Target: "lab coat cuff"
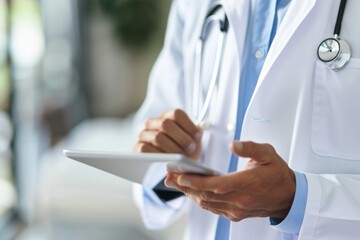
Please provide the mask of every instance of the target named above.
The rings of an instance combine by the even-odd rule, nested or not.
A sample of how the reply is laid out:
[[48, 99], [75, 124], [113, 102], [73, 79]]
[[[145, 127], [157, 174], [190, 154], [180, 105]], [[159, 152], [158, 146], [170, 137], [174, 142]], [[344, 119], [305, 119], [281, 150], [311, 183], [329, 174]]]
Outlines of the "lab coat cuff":
[[299, 235], [302, 224], [304, 218], [305, 210], [307, 204], [308, 186], [307, 179], [304, 173], [294, 172], [296, 180], [296, 189], [294, 197], [293, 203], [287, 216], [284, 220], [274, 219], [276, 218], [270, 218], [270, 222], [273, 228], [279, 231], [295, 235]]
[[143, 190], [144, 201], [146, 201], [150, 202], [154, 205], [161, 207], [166, 207], [170, 208], [174, 210], [178, 209], [182, 206], [184, 201], [184, 197], [180, 197], [176, 199], [168, 201], [162, 201], [152, 189], [149, 189], [144, 187]]
[[185, 198], [181, 197], [172, 201], [164, 202], [160, 199], [158, 197], [152, 190], [147, 188], [143, 188], [143, 211], [141, 211], [142, 218], [144, 223], [147, 228], [152, 229], [162, 229], [167, 226], [176, 219], [179, 214], [182, 205], [184, 204]]
[[322, 190], [318, 175], [306, 173], [306, 177], [308, 184], [308, 195], [307, 204], [302, 225], [299, 236], [299, 239], [315, 239], [314, 237], [315, 229], [316, 231], [318, 221], [321, 202], [322, 192]]

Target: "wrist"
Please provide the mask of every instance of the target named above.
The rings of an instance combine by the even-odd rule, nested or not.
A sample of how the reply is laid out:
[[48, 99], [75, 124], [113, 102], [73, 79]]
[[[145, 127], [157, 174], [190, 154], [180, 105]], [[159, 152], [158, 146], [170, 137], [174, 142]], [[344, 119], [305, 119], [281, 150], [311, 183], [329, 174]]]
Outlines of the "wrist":
[[274, 229], [279, 230], [277, 231], [293, 234], [299, 234], [302, 224], [305, 213], [305, 209], [307, 204], [307, 196], [308, 190], [306, 177], [303, 173], [295, 172], [294, 171], [296, 179], [296, 189], [293, 202], [290, 210], [286, 217], [281, 219], [275, 218], [270, 218], [270, 223]]
[[269, 217], [276, 219], [280, 221], [286, 218], [289, 213], [293, 203], [296, 190], [296, 179], [295, 174], [289, 167], [288, 169], [288, 173], [286, 179], [284, 179], [284, 185], [282, 193], [283, 192], [284, 193], [281, 198], [283, 200], [280, 204], [279, 208], [270, 216]]

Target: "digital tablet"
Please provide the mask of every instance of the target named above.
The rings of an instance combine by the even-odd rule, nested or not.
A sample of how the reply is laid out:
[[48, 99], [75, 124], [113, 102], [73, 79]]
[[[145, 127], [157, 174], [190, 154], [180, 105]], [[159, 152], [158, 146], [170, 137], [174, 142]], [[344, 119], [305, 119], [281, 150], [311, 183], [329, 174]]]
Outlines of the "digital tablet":
[[167, 170], [180, 173], [188, 173], [208, 175], [221, 175], [221, 173], [219, 172], [203, 166], [195, 161], [186, 157], [186, 156], [179, 154], [155, 153], [138, 153], [130, 152], [126, 153], [114, 152], [101, 152], [95, 151], [73, 150], [63, 150], [63, 154], [67, 157], [93, 167], [137, 183], [142, 183], [145, 175], [151, 164], [156, 163], [167, 163]]

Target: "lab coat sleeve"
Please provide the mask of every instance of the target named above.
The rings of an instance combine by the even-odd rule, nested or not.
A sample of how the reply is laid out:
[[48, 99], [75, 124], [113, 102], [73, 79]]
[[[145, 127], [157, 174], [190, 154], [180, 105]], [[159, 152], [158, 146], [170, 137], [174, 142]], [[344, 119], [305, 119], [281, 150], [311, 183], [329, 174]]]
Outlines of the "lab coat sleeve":
[[360, 233], [360, 194], [359, 190], [360, 182], [360, 175], [343, 174], [339, 175], [322, 175], [306, 174], [308, 185], [308, 198], [303, 223], [300, 232], [299, 240], [337, 240], [342, 239], [351, 240], [355, 240], [359, 239]]
[[182, 197], [175, 199], [165, 203], [159, 199], [151, 188], [141, 187], [139, 192], [141, 200], [142, 200], [141, 205], [142, 210], [141, 214], [143, 221], [147, 228], [152, 229], [161, 229], [167, 226], [172, 222], [179, 216], [178, 212], [181, 211], [180, 205], [181, 207], [186, 199]]
[[[165, 112], [177, 108], [185, 109], [184, 97], [183, 68], [182, 41], [183, 25], [183, 14], [182, 10], [183, 0], [179, 1], [174, 0], [172, 4], [170, 11], [164, 46], [154, 66], [150, 76], [147, 94], [143, 104], [135, 117], [134, 128], [139, 132], [143, 129], [144, 123], [148, 118], [157, 117], [161, 112]], [[184, 197], [165, 203], [160, 200], [151, 189], [166, 175], [166, 166], [157, 164], [149, 169], [143, 184], [145, 187], [138, 186], [134, 188], [135, 199], [141, 211], [143, 221], [148, 228], [153, 229], [159, 229], [165, 227], [175, 220], [185, 201]]]

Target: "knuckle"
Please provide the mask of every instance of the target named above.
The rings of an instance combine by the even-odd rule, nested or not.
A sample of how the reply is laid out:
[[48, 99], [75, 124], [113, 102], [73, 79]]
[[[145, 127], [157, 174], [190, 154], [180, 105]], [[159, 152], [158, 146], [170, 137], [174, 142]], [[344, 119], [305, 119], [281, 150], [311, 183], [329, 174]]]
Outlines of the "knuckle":
[[179, 188], [184, 194], [188, 196], [189, 192], [189, 189], [186, 187], [179, 187]]
[[228, 186], [219, 183], [219, 184], [218, 186], [214, 188], [214, 193], [218, 194], [222, 194], [227, 192], [228, 190]]
[[241, 218], [235, 217], [232, 221], [235, 222], [239, 222], [243, 219]]
[[209, 200], [210, 196], [209, 192], [204, 191], [204, 193], [203, 191], [200, 195], [200, 199], [204, 201], [205, 201]]
[[242, 215], [242, 211], [241, 211], [237, 209], [235, 210], [233, 210], [234, 217], [236, 218], [240, 218]]
[[243, 219], [243, 212], [239, 210], [237, 210], [236, 212], [235, 210], [234, 222], [238, 222]]
[[275, 150], [273, 146], [271, 144], [265, 143], [264, 145], [265, 149], [269, 152], [275, 152]]
[[249, 196], [243, 196], [238, 202], [238, 207], [246, 209], [251, 209], [253, 202], [253, 198]]
[[150, 127], [152, 124], [153, 120], [151, 119], [147, 119], [145, 122], [145, 128], [150, 128]]
[[208, 207], [208, 202], [204, 200], [200, 199], [198, 204], [204, 209], [207, 209]]
[[141, 152], [145, 152], [149, 151], [149, 149], [147, 145], [148, 144], [143, 143], [139, 143], [137, 147], [138, 151]]
[[238, 218], [230, 214], [226, 214], [225, 217], [229, 219], [229, 220], [233, 222], [237, 222], [240, 220]]
[[142, 140], [145, 138], [146, 132], [145, 130], [144, 130], [140, 132], [138, 137], [141, 141]]
[[257, 144], [253, 141], [244, 141], [243, 144], [248, 146], [245, 146], [249, 148], [251, 147], [255, 147], [253, 146]]
[[186, 147], [193, 142], [192, 141], [192, 140], [187, 137], [187, 136], [183, 136], [179, 138], [179, 143], [182, 147]]
[[167, 118], [165, 119], [161, 122], [161, 129], [164, 131], [170, 131], [168, 130], [172, 129], [173, 121], [170, 119]]
[[173, 110], [171, 116], [172, 114], [173, 119], [177, 120], [175, 121], [179, 120], [184, 113], [183, 112], [181, 109], [175, 109]]
[[156, 143], [160, 143], [164, 138], [164, 134], [161, 132], [156, 132], [154, 135], [154, 140]]

